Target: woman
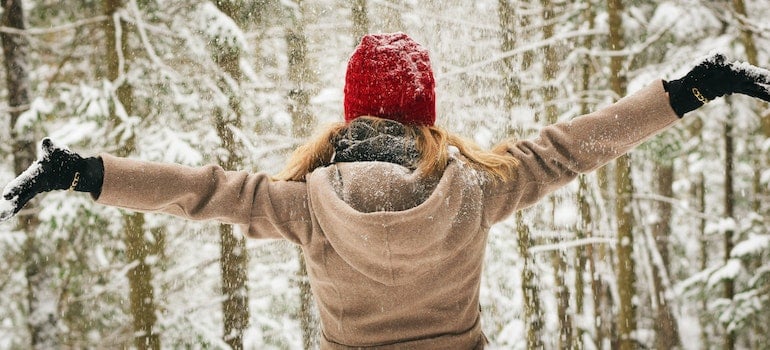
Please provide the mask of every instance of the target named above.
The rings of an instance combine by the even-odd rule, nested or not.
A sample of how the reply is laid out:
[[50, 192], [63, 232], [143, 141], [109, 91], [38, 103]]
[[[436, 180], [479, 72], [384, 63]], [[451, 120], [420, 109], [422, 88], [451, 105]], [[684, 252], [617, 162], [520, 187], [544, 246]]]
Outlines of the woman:
[[676, 123], [684, 114], [717, 97], [738, 92], [770, 101], [770, 72], [744, 64], [728, 63], [719, 54], [703, 61], [683, 78], [667, 82], [660, 80], [600, 111], [545, 127], [535, 140], [503, 143], [491, 151], [485, 151], [435, 125], [434, 80], [427, 51], [403, 33], [365, 36], [348, 63], [344, 98], [345, 122], [336, 124], [296, 151], [283, 171], [274, 179], [265, 174], [225, 171], [216, 165], [194, 168], [119, 158], [104, 154], [86, 159], [45, 139], [42, 143], [42, 157], [4, 190], [6, 220], [36, 194], [55, 189], [69, 189], [91, 193], [98, 203], [145, 212], [162, 212], [197, 220], [212, 220], [241, 225], [249, 237], [286, 239], [302, 247], [322, 323], [321, 349], [375, 348], [482, 349], [486, 341], [480, 326], [479, 293], [483, 258], [489, 227], [574, 179], [580, 173], [589, 172], [625, 153], [648, 138]]

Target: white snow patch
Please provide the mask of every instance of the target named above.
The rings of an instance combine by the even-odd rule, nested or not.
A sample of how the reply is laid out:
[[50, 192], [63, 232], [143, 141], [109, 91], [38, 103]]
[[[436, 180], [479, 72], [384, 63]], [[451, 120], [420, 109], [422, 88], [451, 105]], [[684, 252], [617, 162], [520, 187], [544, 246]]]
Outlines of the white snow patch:
[[770, 169], [764, 169], [760, 174], [760, 183], [766, 185], [770, 185]]
[[14, 200], [7, 200], [3, 198], [1, 199], [0, 200], [0, 221], [4, 221], [9, 219], [13, 216], [13, 211], [16, 205], [16, 201]]
[[142, 151], [142, 155], [150, 159], [168, 163], [179, 163], [192, 166], [201, 164], [203, 160], [203, 154], [192, 146], [200, 136], [192, 133], [165, 128], [158, 131], [159, 139], [156, 143], [146, 146]]
[[[41, 166], [39, 161], [36, 161], [21, 174], [5, 186], [3, 193], [3, 198], [13, 189], [22, 185], [23, 183], [31, 181], [35, 177], [39, 175], [42, 170], [42, 166]], [[16, 196], [11, 199], [15, 201], [18, 196]]]
[[107, 256], [105, 252], [105, 247], [103, 246], [99, 246], [94, 249], [94, 251], [93, 256], [97, 266], [104, 268], [108, 267], [110, 264], [110, 260]]
[[23, 133], [25, 129], [30, 128], [35, 122], [39, 120], [41, 114], [47, 114], [52, 112], [54, 108], [51, 103], [39, 97], [34, 99], [30, 105], [30, 108], [22, 113], [17, 120], [14, 126], [14, 130], [18, 133]]
[[734, 232], [738, 226], [736, 222], [733, 218], [722, 218], [717, 222], [711, 222], [706, 225], [705, 230], [707, 234], [723, 234], [730, 231]]
[[315, 105], [319, 104], [334, 103], [338, 103], [343, 100], [343, 95], [341, 89], [331, 88], [325, 88], [318, 91], [320, 92], [311, 98], [311, 103]]
[[85, 122], [73, 119], [58, 127], [50, 133], [49, 137], [58, 141], [64, 144], [75, 145], [97, 134], [99, 130], [99, 125], [94, 121], [87, 121]]
[[764, 87], [766, 92], [770, 92], [770, 70], [754, 66], [748, 63], [744, 62], [737, 61], [730, 64], [730, 67], [733, 71], [745, 74], [752, 79], [758, 82], [758, 85]]
[[680, 7], [674, 4], [670, 3], [663, 3], [658, 5], [653, 16], [649, 21], [649, 25], [651, 28], [660, 29], [667, 28], [673, 24], [677, 23], [681, 20], [682, 12]]
[[709, 278], [719, 267], [711, 267], [704, 270], [696, 273], [692, 275], [686, 279], [678, 283], [674, 288], [677, 295], [682, 295], [688, 290], [699, 284], [707, 282]]
[[554, 225], [561, 227], [570, 227], [577, 222], [578, 214], [577, 208], [574, 204], [570, 203], [560, 203], [554, 210]]
[[689, 193], [693, 185], [691, 180], [687, 178], [677, 180], [672, 184], [672, 188], [675, 193]]
[[739, 243], [734, 247], [730, 253], [731, 258], [740, 258], [745, 256], [757, 254], [767, 249], [770, 244], [770, 235], [754, 235]]
[[203, 25], [202, 31], [213, 42], [238, 50], [244, 50], [247, 46], [247, 42], [244, 34], [238, 26], [230, 17], [223, 13], [211, 2], [205, 2], [198, 8], [198, 13], [200, 17], [199, 23]]
[[461, 155], [461, 153], [459, 149], [455, 146], [450, 145], [447, 149], [448, 149], [448, 153], [450, 157], [456, 158]]
[[714, 271], [714, 272], [709, 278], [707, 285], [710, 287], [712, 287], [724, 280], [730, 280], [736, 278], [740, 272], [742, 267], [740, 261], [736, 259], [729, 259], [725, 265]]
[[495, 139], [496, 135], [486, 128], [479, 128], [474, 134], [473, 138], [476, 143], [481, 145], [485, 145], [490, 144], [491, 140]]

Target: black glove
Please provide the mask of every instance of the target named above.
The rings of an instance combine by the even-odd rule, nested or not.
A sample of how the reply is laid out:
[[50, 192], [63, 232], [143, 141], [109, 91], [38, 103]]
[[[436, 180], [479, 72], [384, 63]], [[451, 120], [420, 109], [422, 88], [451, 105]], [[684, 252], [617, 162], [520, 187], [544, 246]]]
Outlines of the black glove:
[[703, 60], [682, 78], [670, 81], [664, 81], [664, 88], [668, 92], [670, 103], [675, 112], [681, 117], [686, 113], [695, 110], [709, 101], [721, 96], [738, 93], [762, 99], [770, 102], [770, 71], [746, 63], [732, 62], [725, 62], [725, 55], [716, 54]]
[[97, 199], [101, 191], [103, 179], [103, 163], [101, 158], [95, 157], [84, 158], [66, 148], [56, 146], [49, 138], [44, 138], [41, 143], [42, 155], [32, 165], [14, 180], [6, 186], [3, 192], [4, 203], [0, 203], [0, 221], [7, 220], [23, 208], [26, 203], [39, 193], [55, 190], [72, 190], [82, 192], [89, 192]]

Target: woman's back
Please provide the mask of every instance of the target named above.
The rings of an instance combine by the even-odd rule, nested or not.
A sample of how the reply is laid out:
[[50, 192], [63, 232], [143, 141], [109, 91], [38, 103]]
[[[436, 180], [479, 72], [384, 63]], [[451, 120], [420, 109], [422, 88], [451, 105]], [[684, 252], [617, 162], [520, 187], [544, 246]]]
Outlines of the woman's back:
[[482, 224], [482, 179], [459, 159], [452, 159], [442, 177], [436, 182], [422, 178], [403, 166], [391, 163], [372, 161], [341, 163], [318, 169], [308, 176], [307, 183], [313, 226], [310, 242], [303, 246], [314, 293], [317, 298], [324, 326], [325, 341], [358, 346], [384, 345], [418, 339], [440, 348], [472, 348], [482, 342], [479, 307], [479, 286], [488, 227]]

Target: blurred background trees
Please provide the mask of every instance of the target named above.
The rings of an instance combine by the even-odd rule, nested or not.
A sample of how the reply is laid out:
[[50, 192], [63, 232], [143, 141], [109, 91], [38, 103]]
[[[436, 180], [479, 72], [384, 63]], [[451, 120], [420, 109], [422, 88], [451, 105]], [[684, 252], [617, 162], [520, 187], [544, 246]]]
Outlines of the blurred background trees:
[[[760, 0], [676, 1], [613, 0], [543, 1], [267, 0], [176, 1], [130, 0], [78, 1], [16, 0], [3, 2], [1, 34], [5, 83], [0, 90], [0, 181], [7, 183], [34, 159], [37, 140], [46, 135], [86, 155], [102, 152], [148, 160], [197, 165], [215, 162], [231, 169], [277, 173], [289, 152], [320, 125], [341, 119], [343, 77], [348, 56], [363, 33], [405, 31], [430, 50], [437, 81], [438, 123], [487, 147], [506, 137], [533, 138], [541, 126], [599, 109], [657, 79], [679, 77], [699, 58], [715, 50], [757, 65], [770, 67], [770, 5]], [[770, 347], [769, 281], [770, 227], [768, 188], [770, 181], [770, 108], [743, 96], [730, 96], [690, 114], [679, 125], [596, 172], [585, 176], [491, 230], [482, 289], [483, 326], [493, 348], [602, 349], [618, 348], [763, 349]], [[298, 249], [285, 242], [245, 240], [237, 228], [211, 223], [192, 223], [161, 215], [140, 215], [93, 204], [86, 195], [60, 192], [43, 196], [11, 222], [0, 224], [0, 348], [314, 348], [318, 325]]]

